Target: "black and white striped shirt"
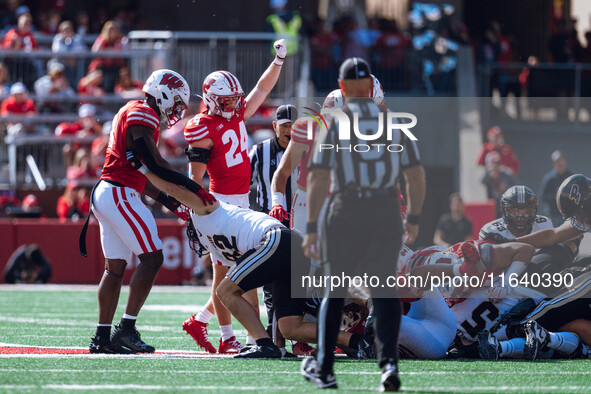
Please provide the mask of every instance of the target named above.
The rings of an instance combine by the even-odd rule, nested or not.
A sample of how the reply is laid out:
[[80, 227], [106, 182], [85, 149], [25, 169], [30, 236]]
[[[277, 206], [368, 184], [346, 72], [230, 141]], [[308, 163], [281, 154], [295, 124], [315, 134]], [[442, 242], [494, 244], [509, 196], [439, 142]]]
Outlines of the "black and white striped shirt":
[[[271, 182], [285, 149], [280, 146], [277, 138], [271, 138], [253, 146], [249, 154], [251, 162], [251, 185], [255, 183], [257, 188], [256, 203], [267, 213], [272, 209], [272, 197]], [[287, 182], [285, 193], [287, 211], [291, 210], [292, 193], [295, 189], [295, 177], [290, 177]]]
[[[308, 169], [321, 168], [333, 170], [332, 192], [342, 191], [346, 188], [373, 189], [385, 189], [397, 186], [397, 179], [401, 170], [420, 164], [420, 157], [416, 143], [408, 138], [405, 133], [398, 129], [392, 130], [392, 140], [387, 140], [387, 131], [386, 108], [378, 106], [371, 100], [353, 100], [341, 109], [350, 118], [350, 139], [339, 139], [339, 126], [335, 117], [329, 126], [328, 130], [324, 129], [319, 132], [315, 141]], [[380, 138], [373, 140], [363, 140], [358, 138], [353, 130], [354, 124], [354, 113], [358, 114], [359, 133], [365, 135], [374, 135], [378, 129], [378, 116], [381, 111], [383, 115], [383, 132]], [[401, 146], [403, 151], [396, 152]], [[387, 150], [390, 145], [392, 152]]]

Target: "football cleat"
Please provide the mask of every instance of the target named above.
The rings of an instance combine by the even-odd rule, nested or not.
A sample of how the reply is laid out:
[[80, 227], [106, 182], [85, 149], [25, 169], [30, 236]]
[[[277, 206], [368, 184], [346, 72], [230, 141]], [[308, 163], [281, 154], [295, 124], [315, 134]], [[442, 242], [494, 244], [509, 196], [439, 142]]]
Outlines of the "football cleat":
[[280, 349], [276, 345], [270, 346], [264, 346], [254, 345], [248, 351], [241, 352], [234, 356], [234, 358], [281, 358], [282, 356]]
[[118, 325], [115, 325], [115, 329], [111, 335], [111, 341], [112, 345], [119, 346], [123, 347], [130, 350], [135, 353], [153, 353], [156, 349], [152, 346], [148, 345], [141, 340], [140, 334], [134, 326], [132, 329], [124, 330], [119, 323]]
[[91, 342], [89, 346], [89, 352], [93, 354], [129, 354], [134, 353], [129, 350], [118, 345], [112, 344], [109, 337], [103, 337], [96, 335], [91, 338]]
[[549, 341], [549, 335], [546, 329], [540, 325], [535, 321], [531, 320], [525, 323], [524, 328], [526, 338], [526, 342], [524, 348], [524, 359], [533, 361], [536, 360], [541, 349], [547, 345]]
[[322, 374], [319, 370], [318, 366], [317, 361], [314, 357], [306, 357], [302, 362], [300, 370], [301, 373], [306, 380], [315, 384], [317, 388], [324, 389], [334, 389], [338, 388], [336, 380], [333, 373], [327, 374]]
[[478, 351], [481, 359], [486, 360], [498, 360], [501, 349], [498, 339], [494, 336], [487, 330], [482, 330], [478, 335]]
[[182, 329], [194, 339], [198, 346], [210, 353], [216, 353], [216, 350], [212, 343], [209, 341], [207, 329], [208, 323], [204, 323], [196, 320], [195, 315], [191, 315], [188, 319], [184, 321], [182, 325]]
[[299, 356], [311, 356], [315, 355], [316, 351], [316, 349], [308, 344], [309, 343], [301, 342], [296, 342], [292, 347], [292, 351], [294, 355]]
[[382, 392], [392, 392], [399, 391], [401, 383], [398, 374], [397, 366], [393, 364], [386, 364], [382, 369], [382, 373], [380, 385], [379, 390]]
[[221, 338], [218, 351], [220, 354], [224, 354], [239, 353], [243, 346], [237, 341], [235, 336], [233, 336], [224, 341], [223, 342]]

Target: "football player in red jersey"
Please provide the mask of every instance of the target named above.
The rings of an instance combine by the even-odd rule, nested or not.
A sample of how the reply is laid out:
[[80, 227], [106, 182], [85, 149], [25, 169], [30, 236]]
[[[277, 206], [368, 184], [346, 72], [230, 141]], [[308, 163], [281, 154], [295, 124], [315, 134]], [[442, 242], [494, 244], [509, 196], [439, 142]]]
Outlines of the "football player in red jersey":
[[[247, 133], [244, 122], [253, 115], [273, 88], [278, 79], [287, 52], [285, 39], [274, 42], [276, 57], [261, 77], [252, 91], [246, 96], [237, 78], [228, 71], [215, 71], [205, 78], [202, 89], [203, 99], [207, 107], [206, 111], [197, 115], [186, 124], [184, 134], [189, 147], [186, 152], [190, 164], [191, 178], [201, 185], [206, 169], [210, 178], [209, 191], [219, 200], [245, 208], [249, 207], [248, 196], [251, 176], [250, 161], [248, 154]], [[207, 337], [207, 325], [215, 310], [222, 334], [219, 349], [219, 353], [238, 352], [242, 346], [237, 342], [231, 326], [231, 315], [216, 296], [215, 291], [228, 269], [215, 261], [213, 265], [214, 274], [212, 290], [212, 297], [202, 311], [196, 316], [192, 316], [183, 323], [183, 329], [193, 337], [199, 346], [211, 353], [217, 352]], [[244, 295], [258, 311], [258, 300], [255, 290]], [[254, 342], [250, 337], [247, 344]]]
[[[188, 220], [188, 212], [180, 209], [181, 205], [176, 199], [161, 192], [152, 185], [127, 162], [126, 155], [127, 150], [134, 150], [150, 170], [172, 183], [183, 186], [199, 195], [202, 200], [211, 203], [215, 200], [197, 183], [175, 171], [160, 155], [156, 146], [162, 123], [169, 127], [181, 119], [190, 97], [189, 86], [182, 76], [172, 70], [156, 70], [147, 80], [143, 88], [146, 100], [132, 100], [121, 108], [114, 118], [101, 179], [92, 193], [92, 209], [99, 222], [102, 248], [105, 259], [105, 271], [98, 289], [99, 309], [98, 327], [89, 348], [91, 353], [151, 353], [156, 349], [142, 341], [135, 325], [137, 316], [150, 291], [158, 271], [163, 262], [162, 243], [158, 236], [154, 217], [140, 199], [142, 193], [155, 199], [182, 219]], [[140, 263], [132, 275], [126, 309], [121, 322], [111, 334], [111, 325], [118, 301], [126, 265], [134, 253], [138, 256]], [[84, 229], [81, 235], [81, 253], [86, 256], [84, 240], [86, 234]]]

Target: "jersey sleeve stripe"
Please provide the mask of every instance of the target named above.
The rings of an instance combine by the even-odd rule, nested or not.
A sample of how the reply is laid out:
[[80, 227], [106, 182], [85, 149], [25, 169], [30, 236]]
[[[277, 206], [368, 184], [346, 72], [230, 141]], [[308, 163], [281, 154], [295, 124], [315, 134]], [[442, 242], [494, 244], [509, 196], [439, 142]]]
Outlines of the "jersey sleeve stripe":
[[188, 141], [194, 141], [202, 139], [207, 136], [209, 135], [209, 131], [205, 131], [205, 132], [197, 134], [193, 134], [185, 133], [185, 139]]
[[136, 115], [144, 116], [148, 118], [150, 118], [155, 121], [158, 122], [159, 120], [157, 117], [149, 113], [145, 112], [138, 111], [136, 112], [131, 112], [127, 115], [131, 116]]
[[132, 117], [128, 117], [127, 120], [128, 122], [133, 123], [143, 123], [148, 125], [154, 128], [158, 128], [158, 124], [148, 119], [142, 117], [134, 116]]
[[150, 120], [158, 124], [160, 123], [160, 120], [155, 116], [151, 114], [145, 112], [141, 112], [137, 111], [139, 112], [131, 112], [127, 115], [130, 116], [140, 116]]
[[187, 131], [186, 130], [185, 135], [194, 135], [199, 134], [208, 129], [206, 128], [208, 127], [204, 127], [204, 128], [198, 130], [192, 131]]

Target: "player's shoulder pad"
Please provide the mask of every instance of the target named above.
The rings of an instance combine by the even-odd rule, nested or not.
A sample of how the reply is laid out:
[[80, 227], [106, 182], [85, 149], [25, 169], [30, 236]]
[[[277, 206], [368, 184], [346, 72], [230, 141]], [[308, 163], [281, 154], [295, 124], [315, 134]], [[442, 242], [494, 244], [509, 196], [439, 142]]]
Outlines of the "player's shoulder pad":
[[479, 233], [479, 239], [484, 239], [486, 234], [493, 233], [493, 231], [495, 233], [506, 230], [506, 225], [503, 218], [499, 218], [487, 223], [483, 225]]
[[158, 129], [160, 125], [160, 120], [155, 110], [150, 107], [146, 102], [140, 100], [134, 101], [136, 102], [131, 102], [126, 113], [126, 120], [128, 125], [133, 125], [135, 124], [149, 127], [154, 129]]
[[202, 113], [196, 115], [187, 122], [184, 129], [184, 137], [188, 143], [194, 142], [206, 138], [210, 138], [210, 132], [212, 128], [212, 119], [209, 115]]

